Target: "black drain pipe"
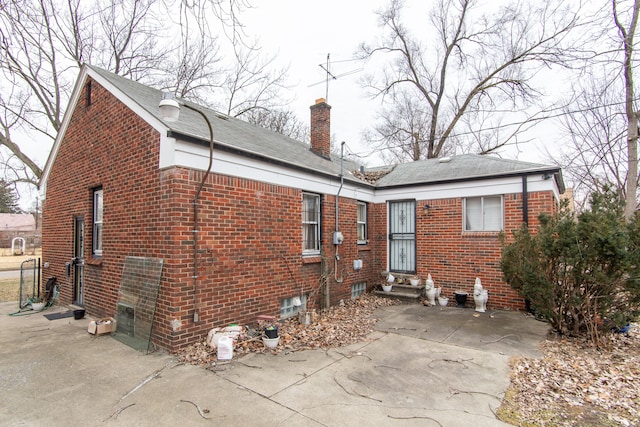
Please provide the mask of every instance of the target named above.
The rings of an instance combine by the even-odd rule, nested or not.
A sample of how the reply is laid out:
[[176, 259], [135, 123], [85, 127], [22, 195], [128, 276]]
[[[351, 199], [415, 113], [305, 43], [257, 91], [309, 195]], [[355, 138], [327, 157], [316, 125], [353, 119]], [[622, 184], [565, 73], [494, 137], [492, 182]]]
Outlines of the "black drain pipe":
[[523, 212], [523, 221], [528, 227], [528, 192], [527, 179], [527, 175], [523, 175], [522, 178], [522, 194], [523, 200], [522, 204]]
[[202, 179], [194, 197], [193, 203], [194, 211], [193, 234], [194, 269], [193, 271], [194, 305], [194, 310], [193, 319], [194, 323], [198, 322], [199, 318], [197, 305], [198, 277], [198, 269], [197, 265], [198, 251], [198, 239], [197, 235], [198, 231], [198, 202], [200, 193], [208, 177], [212, 166], [213, 154], [213, 131], [211, 123], [204, 113], [197, 109], [192, 107], [187, 104], [182, 104], [187, 108], [200, 114], [204, 119], [208, 126], [210, 138], [209, 155], [209, 165]]

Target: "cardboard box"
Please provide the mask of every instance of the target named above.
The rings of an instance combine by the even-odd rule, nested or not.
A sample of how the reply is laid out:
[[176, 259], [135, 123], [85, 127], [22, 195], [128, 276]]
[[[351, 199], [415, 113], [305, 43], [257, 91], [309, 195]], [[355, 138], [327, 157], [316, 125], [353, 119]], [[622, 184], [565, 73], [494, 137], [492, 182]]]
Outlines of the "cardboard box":
[[99, 335], [108, 334], [112, 333], [116, 331], [116, 320], [112, 317], [104, 318], [96, 320], [92, 320], [89, 324], [88, 329], [89, 334]]

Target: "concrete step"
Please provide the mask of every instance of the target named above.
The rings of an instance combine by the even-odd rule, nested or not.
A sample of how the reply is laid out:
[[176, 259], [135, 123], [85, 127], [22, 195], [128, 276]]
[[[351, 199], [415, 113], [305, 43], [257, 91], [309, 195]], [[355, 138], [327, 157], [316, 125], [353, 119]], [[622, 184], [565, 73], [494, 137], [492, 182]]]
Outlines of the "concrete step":
[[424, 288], [420, 289], [419, 287], [408, 286], [402, 285], [393, 285], [391, 292], [385, 292], [377, 288], [374, 292], [375, 295], [386, 298], [397, 299], [405, 303], [420, 303], [422, 296], [422, 292]]

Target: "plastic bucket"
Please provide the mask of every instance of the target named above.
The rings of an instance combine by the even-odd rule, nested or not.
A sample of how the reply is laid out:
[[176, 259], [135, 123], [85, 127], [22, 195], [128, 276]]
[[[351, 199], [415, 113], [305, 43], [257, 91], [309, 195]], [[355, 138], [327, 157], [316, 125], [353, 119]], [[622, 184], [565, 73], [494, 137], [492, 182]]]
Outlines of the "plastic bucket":
[[225, 335], [219, 337], [217, 348], [217, 360], [231, 360], [233, 356], [233, 339]]

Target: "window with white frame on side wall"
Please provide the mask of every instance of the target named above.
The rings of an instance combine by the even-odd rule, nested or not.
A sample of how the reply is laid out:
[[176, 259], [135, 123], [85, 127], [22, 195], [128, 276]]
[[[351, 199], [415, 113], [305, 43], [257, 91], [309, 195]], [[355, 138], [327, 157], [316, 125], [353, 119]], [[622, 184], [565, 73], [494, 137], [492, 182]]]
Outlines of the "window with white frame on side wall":
[[367, 244], [368, 235], [367, 216], [367, 204], [364, 202], [357, 202], [357, 244]]
[[308, 193], [303, 193], [302, 220], [302, 231], [303, 255], [320, 255], [320, 195]]
[[92, 243], [92, 252], [94, 256], [102, 256], [103, 220], [103, 188], [96, 188], [93, 192], [93, 220]]
[[493, 196], [470, 197], [464, 199], [463, 208], [464, 212], [463, 219], [464, 224], [463, 231], [494, 231], [498, 232], [503, 230], [504, 207], [503, 195]]

